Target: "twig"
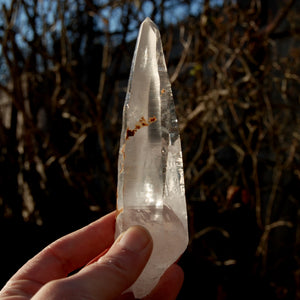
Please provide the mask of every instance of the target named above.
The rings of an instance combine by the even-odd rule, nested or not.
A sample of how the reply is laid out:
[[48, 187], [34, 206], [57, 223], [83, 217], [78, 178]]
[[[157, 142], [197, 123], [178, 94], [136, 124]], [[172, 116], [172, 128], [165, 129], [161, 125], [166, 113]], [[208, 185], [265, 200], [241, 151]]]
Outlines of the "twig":
[[296, 1], [297, 0], [290, 0], [287, 4], [287, 5], [280, 9], [276, 16], [271, 23], [270, 23], [263, 29], [259, 32], [259, 36], [262, 37], [266, 38], [270, 36], [277, 28], [288, 13]]
[[184, 49], [181, 55], [180, 60], [176, 67], [174, 72], [170, 78], [170, 82], [173, 83], [177, 78], [183, 66], [184, 62], [186, 59], [190, 46], [192, 39], [192, 35], [190, 32], [189, 34], [186, 41], [185, 41], [183, 37], [184, 35], [184, 29], [181, 25], [180, 32], [180, 39]]

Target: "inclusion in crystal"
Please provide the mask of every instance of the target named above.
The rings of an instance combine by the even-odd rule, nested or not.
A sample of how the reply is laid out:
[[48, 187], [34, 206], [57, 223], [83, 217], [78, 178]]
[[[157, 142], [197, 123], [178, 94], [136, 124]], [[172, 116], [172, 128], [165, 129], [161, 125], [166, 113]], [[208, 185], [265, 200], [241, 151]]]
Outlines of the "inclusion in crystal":
[[118, 166], [118, 193], [117, 205], [118, 215], [116, 221], [116, 237], [131, 226], [140, 225], [148, 229], [153, 239], [153, 251], [145, 268], [131, 288], [136, 298], [142, 298], [151, 292], [167, 268], [179, 258], [186, 248], [188, 241], [187, 214], [186, 207], [182, 156], [180, 139], [172, 92], [164, 57], [162, 45], [158, 28], [148, 17], [141, 25], [133, 59], [124, 107]]

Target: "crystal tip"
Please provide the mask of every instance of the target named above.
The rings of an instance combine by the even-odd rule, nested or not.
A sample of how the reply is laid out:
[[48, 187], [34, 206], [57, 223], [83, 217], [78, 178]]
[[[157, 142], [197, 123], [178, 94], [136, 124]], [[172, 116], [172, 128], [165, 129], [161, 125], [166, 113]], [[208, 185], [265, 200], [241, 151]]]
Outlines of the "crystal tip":
[[145, 23], [153, 23], [153, 22], [150, 17], [146, 17], [144, 21], [142, 22]]
[[150, 17], [146, 17], [144, 21], [143, 21], [141, 25], [143, 26], [147, 25], [145, 26], [151, 26], [153, 29], [153, 27], [157, 29], [158, 31], [157, 25], [152, 21]]
[[151, 19], [152, 18], [146, 17], [144, 21], [141, 24], [141, 31], [145, 30], [147, 28], [151, 28], [154, 32], [158, 32], [159, 34], [159, 30], [157, 26]]

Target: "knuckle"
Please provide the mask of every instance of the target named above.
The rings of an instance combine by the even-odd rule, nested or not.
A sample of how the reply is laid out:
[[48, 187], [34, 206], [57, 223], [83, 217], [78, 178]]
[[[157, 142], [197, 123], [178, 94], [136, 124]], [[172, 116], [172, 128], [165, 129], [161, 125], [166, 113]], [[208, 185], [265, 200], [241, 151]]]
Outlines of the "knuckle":
[[42, 296], [42, 298], [53, 299], [71, 299], [76, 299], [73, 294], [74, 294], [74, 287], [72, 287], [68, 281], [69, 280], [61, 279], [57, 279], [59, 280], [54, 280], [47, 283], [41, 290], [40, 296]]
[[101, 268], [105, 268], [107, 271], [111, 272], [119, 277], [124, 278], [122, 279], [127, 279], [128, 275], [128, 271], [129, 271], [128, 267], [128, 263], [122, 258], [124, 257], [113, 255], [109, 255], [111, 256], [103, 256], [98, 262], [99, 266], [101, 266]]

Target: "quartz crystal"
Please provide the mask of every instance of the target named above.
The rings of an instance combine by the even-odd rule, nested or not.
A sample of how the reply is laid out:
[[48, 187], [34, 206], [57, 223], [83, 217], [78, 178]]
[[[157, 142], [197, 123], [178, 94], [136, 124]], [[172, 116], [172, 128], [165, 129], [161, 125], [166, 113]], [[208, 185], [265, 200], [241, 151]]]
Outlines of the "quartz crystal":
[[188, 239], [187, 217], [181, 144], [173, 97], [164, 57], [160, 34], [157, 27], [148, 17], [141, 25], [133, 58], [127, 93], [123, 111], [123, 117], [118, 166], [118, 188], [116, 228], [116, 237], [133, 225], [140, 225], [145, 227], [151, 234], [153, 241], [153, 251], [145, 268], [131, 288], [136, 298], [141, 298], [150, 293], [168, 267], [177, 260], [187, 247]]

